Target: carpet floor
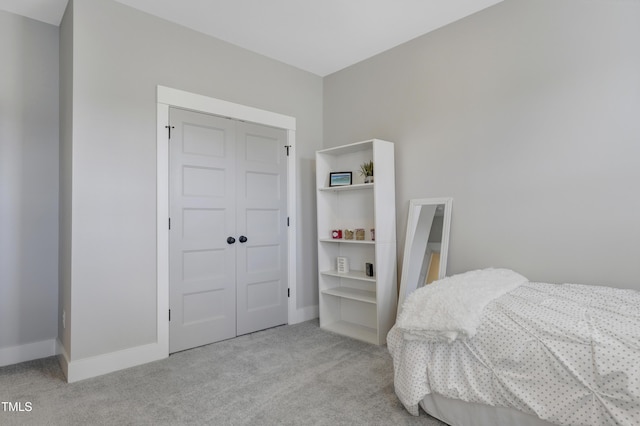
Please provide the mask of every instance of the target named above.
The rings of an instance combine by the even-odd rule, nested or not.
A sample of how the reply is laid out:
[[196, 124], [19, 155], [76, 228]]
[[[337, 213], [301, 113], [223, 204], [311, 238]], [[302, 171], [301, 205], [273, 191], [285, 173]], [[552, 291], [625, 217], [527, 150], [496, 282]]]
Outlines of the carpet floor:
[[379, 347], [321, 330], [316, 320], [299, 324], [283, 326], [174, 354], [163, 360], [70, 384], [66, 383], [56, 357], [52, 357], [0, 368], [0, 402], [30, 403], [31, 410], [19, 412], [3, 409], [7, 404], [0, 405], [0, 425], [224, 425], [419, 425], [440, 426], [445, 424], [422, 412], [419, 417], [410, 416], [394, 394], [392, 361], [386, 347]]

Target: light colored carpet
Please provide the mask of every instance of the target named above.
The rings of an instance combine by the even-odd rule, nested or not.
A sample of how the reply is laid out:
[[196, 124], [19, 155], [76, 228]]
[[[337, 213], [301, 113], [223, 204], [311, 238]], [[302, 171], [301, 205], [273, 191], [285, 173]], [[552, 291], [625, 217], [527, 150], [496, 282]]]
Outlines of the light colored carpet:
[[129, 425], [187, 424], [210, 425], [422, 425], [439, 426], [444, 424], [422, 412], [419, 418], [409, 415], [394, 394], [392, 361], [386, 347], [374, 346], [321, 330], [316, 320], [303, 323], [279, 327], [175, 354], [164, 360], [71, 384], [66, 383], [55, 357], [0, 368], [0, 401], [32, 403], [32, 411], [19, 413], [0, 410], [0, 425]]

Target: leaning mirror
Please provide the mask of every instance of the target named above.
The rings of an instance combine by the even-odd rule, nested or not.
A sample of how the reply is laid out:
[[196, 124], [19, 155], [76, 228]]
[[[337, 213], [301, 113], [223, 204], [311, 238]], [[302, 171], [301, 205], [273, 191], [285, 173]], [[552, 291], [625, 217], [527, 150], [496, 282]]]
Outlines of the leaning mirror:
[[401, 279], [398, 308], [399, 313], [406, 296], [419, 287], [445, 277], [446, 272], [452, 202], [452, 198], [432, 198], [428, 199], [410, 199]]

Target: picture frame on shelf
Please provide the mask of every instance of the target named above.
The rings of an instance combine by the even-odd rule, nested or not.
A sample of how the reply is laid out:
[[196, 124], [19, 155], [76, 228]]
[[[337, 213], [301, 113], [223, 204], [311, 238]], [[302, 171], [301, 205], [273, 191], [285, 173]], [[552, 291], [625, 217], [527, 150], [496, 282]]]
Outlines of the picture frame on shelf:
[[329, 186], [332, 187], [344, 186], [348, 186], [352, 184], [352, 172], [330, 172], [329, 181]]

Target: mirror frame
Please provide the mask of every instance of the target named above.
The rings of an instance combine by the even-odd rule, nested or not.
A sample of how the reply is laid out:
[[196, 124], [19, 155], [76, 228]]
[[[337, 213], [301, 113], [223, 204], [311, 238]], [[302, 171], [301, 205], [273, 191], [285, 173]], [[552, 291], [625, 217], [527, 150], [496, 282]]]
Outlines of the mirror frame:
[[438, 280], [446, 276], [452, 205], [453, 198], [449, 197], [437, 198], [411, 199], [409, 205], [402, 270], [398, 301], [398, 315], [400, 314], [405, 298], [411, 293], [418, 288], [426, 252], [426, 248], [435, 212], [429, 221], [427, 230], [426, 222], [420, 223], [422, 208], [431, 206], [434, 210], [439, 205], [444, 205], [443, 220], [443, 225]]

